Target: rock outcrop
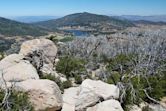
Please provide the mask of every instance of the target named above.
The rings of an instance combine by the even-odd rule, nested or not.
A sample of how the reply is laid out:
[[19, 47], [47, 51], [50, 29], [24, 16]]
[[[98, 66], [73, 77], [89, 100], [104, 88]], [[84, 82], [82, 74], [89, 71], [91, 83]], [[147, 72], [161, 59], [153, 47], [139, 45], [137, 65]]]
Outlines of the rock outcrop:
[[119, 88], [116, 86], [112, 84], [108, 84], [103, 82], [99, 80], [98, 81], [87, 79], [83, 81], [80, 87], [81, 87], [81, 90], [86, 89], [87, 89], [92, 92], [98, 95], [99, 97], [105, 99], [103, 100], [113, 99], [111, 98], [115, 99], [118, 99], [119, 97]]
[[29, 79], [39, 79], [39, 77], [37, 71], [29, 61], [25, 60], [23, 60], [23, 56], [21, 55], [15, 54], [11, 54], [13, 55], [10, 55], [6, 57], [2, 60], [0, 62], [0, 68], [1, 74], [2, 72], [0, 80], [2, 80], [2, 73], [3, 75], [3, 79], [7, 82], [14, 82], [23, 81]]
[[23, 58], [23, 55], [16, 54], [12, 54], [4, 58], [0, 61], [0, 69], [2, 70], [10, 67], [11, 66], [15, 65], [20, 62]]
[[61, 109], [62, 105], [62, 97], [61, 92], [59, 88], [55, 82], [48, 80], [27, 80], [22, 82], [18, 82], [15, 84], [15, 88], [18, 92], [19, 91], [27, 92], [29, 97], [30, 101], [34, 107], [36, 111], [46, 110], [51, 111], [49, 110], [54, 111], [56, 111], [60, 109]]
[[[111, 85], [103, 82], [102, 81], [98, 81], [87, 79], [82, 82], [82, 83], [79, 87], [75, 87], [71, 88], [65, 90], [63, 97], [63, 102], [64, 100], [62, 111], [85, 111], [87, 108], [92, 107], [96, 105], [101, 102], [108, 101], [106, 100], [118, 99], [119, 97], [119, 89], [115, 85]], [[116, 111], [120, 111], [122, 110], [118, 110]], [[105, 110], [100, 110], [103, 111]], [[89, 111], [91, 111], [90, 109]], [[94, 111], [96, 111], [95, 109]], [[99, 111], [98, 109], [97, 111]]]
[[33, 106], [35, 111], [42, 111], [40, 110], [46, 111], [44, 110], [51, 111], [56, 111], [61, 109], [62, 107], [62, 102], [63, 104], [61, 92], [59, 88], [55, 82], [45, 79], [46, 80], [39, 79], [39, 72], [42, 72], [42, 74], [47, 73], [45, 74], [55, 72], [52, 74], [58, 75], [53, 69], [54, 62], [59, 62], [56, 60], [57, 49], [53, 42], [49, 40], [45, 39], [34, 39], [36, 40], [31, 40], [23, 43], [19, 54], [12, 54], [6, 57], [0, 61], [0, 89], [4, 89], [12, 87], [13, 89], [17, 91], [21, 91], [27, 93], [29, 97], [29, 101], [31, 102]]
[[100, 103], [100, 97], [95, 93], [91, 90], [87, 89], [81, 89], [80, 94], [79, 92], [78, 98], [75, 105], [76, 110], [79, 111], [86, 110], [87, 107], [90, 107], [96, 105], [99, 101]]
[[56, 61], [55, 61], [57, 53], [57, 48], [53, 42], [47, 39], [33, 39], [35, 40], [31, 40], [24, 42], [21, 46], [21, 48], [19, 53], [24, 55], [26, 60], [30, 61], [33, 66], [35, 66], [37, 70], [44, 74], [50, 74], [53, 70], [53, 66]]
[[119, 101], [112, 99], [110, 100], [108, 100], [100, 103], [94, 106], [87, 109], [86, 111], [123, 111], [123, 110], [119, 102]]
[[117, 99], [119, 99], [119, 89], [117, 86], [105, 83], [99, 80], [92, 80], [88, 79], [84, 80], [80, 86], [74, 87], [69, 88], [64, 90], [63, 99], [62, 97], [60, 89], [54, 81], [38, 78], [46, 74], [51, 74], [58, 78], [62, 81], [68, 81], [63, 74], [56, 73], [55, 69], [52, 68], [60, 61], [56, 58], [57, 54], [57, 48], [52, 41], [45, 39], [34, 39], [36, 40], [31, 40], [23, 43], [20, 50], [19, 54], [13, 54], [6, 57], [0, 61], [0, 82], [2, 83], [0, 86], [3, 89], [11, 87], [15, 90], [24, 92], [28, 94], [29, 100], [34, 108], [35, 111], [92, 111], [123, 111], [121, 106]]
[[78, 96], [80, 88], [78, 87], [72, 87], [64, 90], [63, 99], [63, 104], [62, 111], [75, 111], [75, 105], [78, 98]]

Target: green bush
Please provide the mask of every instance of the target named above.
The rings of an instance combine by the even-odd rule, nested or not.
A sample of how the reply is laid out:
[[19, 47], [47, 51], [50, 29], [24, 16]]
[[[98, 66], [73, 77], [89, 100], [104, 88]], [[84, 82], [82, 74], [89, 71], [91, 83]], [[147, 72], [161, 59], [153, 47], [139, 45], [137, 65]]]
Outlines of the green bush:
[[75, 83], [77, 84], [81, 84], [82, 82], [82, 77], [79, 75], [75, 75], [74, 79], [75, 77]]
[[0, 52], [0, 60], [1, 60], [5, 57], [4, 53]]
[[[0, 111], [4, 111], [8, 110], [13, 111], [25, 111], [25, 110], [29, 111], [33, 111], [33, 108], [31, 104], [28, 99], [29, 99], [26, 93], [22, 92], [17, 92], [12, 90], [10, 96], [9, 94], [8, 102], [8, 106], [7, 108], [7, 104], [0, 104]], [[5, 95], [5, 92], [2, 90], [0, 90], [0, 103], [2, 103], [2, 101]], [[10, 109], [7, 109], [8, 108]]]
[[69, 88], [73, 85], [72, 84], [70, 80], [66, 80], [68, 81], [62, 82], [62, 85], [63, 89]]
[[86, 71], [85, 67], [84, 67], [86, 63], [86, 61], [82, 59], [77, 58], [69, 56], [64, 56], [66, 57], [61, 57], [59, 62], [58, 63], [56, 67], [56, 69], [58, 72], [63, 74], [66, 75], [67, 78], [72, 77], [76, 76], [74, 75], [79, 75], [84, 72]]
[[51, 36], [47, 38], [55, 43], [60, 42], [69, 42], [74, 40], [74, 37], [72, 36], [66, 36], [58, 38], [60, 37], [56, 36], [52, 36], [54, 35]]
[[[109, 59], [109, 60], [107, 63], [107, 70], [110, 74], [107, 81], [108, 83], [113, 84], [122, 83], [125, 89], [126, 89], [126, 93], [123, 99], [123, 107], [125, 108], [126, 105], [131, 104], [138, 104], [143, 101], [150, 102], [155, 102], [150, 99], [149, 99], [145, 93], [145, 89], [149, 96], [158, 101], [163, 97], [166, 96], [166, 72], [161, 70], [156, 69], [154, 69], [159, 71], [153, 72], [153, 74], [149, 74], [145, 73], [145, 68], [140, 69], [138, 75], [133, 75], [131, 72], [134, 68], [137, 63], [137, 55], [133, 54], [125, 55], [121, 54], [119, 55], [118, 55], [113, 58]], [[165, 66], [166, 62], [161, 61], [163, 62], [157, 62], [158, 65], [161, 66], [159, 65]], [[132, 89], [134, 89], [134, 93], [133, 91]], [[122, 66], [122, 70], [121, 68]]]
[[55, 43], [59, 42], [58, 41], [57, 36], [50, 35], [52, 36], [49, 37], [47, 38]]
[[[166, 96], [166, 92], [165, 94], [166, 89], [164, 89], [166, 83], [164, 78], [160, 78], [160, 80], [157, 79], [156, 76], [148, 76], [146, 80], [145, 77], [141, 77], [141, 76], [139, 77], [135, 77], [131, 79], [131, 83], [133, 84], [133, 87], [135, 91], [135, 98], [133, 98], [133, 95], [131, 93], [131, 88], [128, 87], [127, 89], [126, 96], [124, 99], [124, 103], [123, 103], [124, 105], [131, 104], [137, 104], [137, 105], [143, 101], [150, 103], [155, 101], [152, 101], [148, 98], [143, 89], [146, 89], [147, 92], [150, 97], [158, 101], [160, 101], [161, 98], [165, 96]], [[127, 84], [127, 81], [125, 81], [123, 82]], [[165, 82], [164, 84], [162, 83]], [[149, 84], [147, 83], [149, 82]], [[150, 88], [149, 86], [150, 84]], [[148, 82], [147, 81], [148, 79]]]
[[58, 40], [61, 42], [68, 42], [74, 40], [74, 37], [63, 37], [65, 38]]
[[121, 66], [123, 68], [123, 72], [125, 72], [131, 69], [133, 66], [132, 66], [134, 63], [133, 59], [134, 59], [136, 55], [134, 54], [130, 54], [126, 55], [124, 54], [120, 54], [114, 57], [115, 58], [110, 58], [109, 61], [107, 68], [109, 71], [115, 71], [120, 72], [121, 70]]
[[111, 72], [111, 73], [108, 79], [107, 78], [107, 83], [112, 84], [116, 84], [120, 81], [120, 77], [121, 77], [119, 73], [115, 71]]
[[44, 75], [40, 75], [40, 79], [47, 79], [53, 81], [57, 81], [57, 79], [54, 75], [48, 74], [42, 74]]
[[150, 85], [152, 88], [153, 89], [149, 89], [148, 92], [150, 96], [157, 100], [159, 100], [163, 97], [166, 96], [166, 92], [165, 94], [166, 90], [166, 74], [159, 76], [155, 75], [157, 76], [151, 76], [148, 78]]

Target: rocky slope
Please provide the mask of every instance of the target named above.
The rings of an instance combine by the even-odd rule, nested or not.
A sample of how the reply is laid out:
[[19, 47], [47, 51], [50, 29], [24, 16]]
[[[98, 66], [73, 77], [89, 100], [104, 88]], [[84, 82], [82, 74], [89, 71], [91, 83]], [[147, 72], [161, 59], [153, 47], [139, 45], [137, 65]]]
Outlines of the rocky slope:
[[[111, 106], [115, 109], [118, 107], [119, 111], [123, 111], [122, 107], [121, 107], [119, 102], [117, 100], [113, 100], [119, 98], [119, 88], [114, 85], [110, 85], [101, 81], [95, 81], [88, 79], [83, 82], [79, 87], [73, 87], [65, 90], [63, 97], [60, 90], [56, 83], [52, 81], [44, 79], [39, 79], [41, 75], [46, 74], [53, 74], [53, 69], [52, 65], [54, 64], [56, 57], [57, 49], [55, 45], [51, 41], [44, 39], [37, 39], [29, 41], [23, 43], [19, 54], [13, 54], [6, 57], [2, 60], [1, 59], [0, 64], [1, 76], [0, 81], [2, 85], [1, 88], [3, 88], [5, 82], [6, 82], [8, 88], [12, 86], [14, 90], [26, 92], [28, 93], [29, 99], [33, 106], [36, 111], [43, 110], [58, 110], [62, 108], [62, 111], [69, 111], [70, 108], [73, 111], [90, 110], [95, 108], [98, 103], [102, 102], [98, 105], [102, 107], [104, 106], [102, 105], [115, 103], [118, 105], [116, 106]], [[107, 107], [105, 111], [106, 111], [110, 108]], [[93, 110], [96, 111], [101, 109], [96, 109], [98, 110]], [[14, 83], [14, 86], [11, 85]]]
[[[56, 66], [58, 61], [57, 52], [57, 48], [52, 41], [45, 39], [36, 39], [34, 40], [27, 41], [22, 44], [19, 54], [13, 54], [6, 57], [0, 61], [0, 84], [1, 82], [0, 88], [5, 90], [12, 87], [14, 90], [19, 91], [26, 92], [33, 107], [35, 111], [124, 111], [119, 101], [120, 99], [120, 90], [118, 85], [110, 84], [104, 82], [99, 80], [86, 79], [79, 85], [65, 89], [63, 94], [56, 82], [51, 80], [45, 79], [41, 79], [41, 77], [46, 76], [52, 75], [57, 78], [60, 78], [61, 82], [67, 81], [60, 74], [56, 72], [56, 68], [52, 67], [55, 65]], [[142, 109], [138, 106], [137, 110], [133, 111], [141, 111]], [[160, 111], [166, 111], [163, 107]], [[131, 110], [134, 107], [132, 106]], [[155, 110], [155, 106], [154, 111], [159, 109]], [[150, 106], [146, 105], [144, 106]]]

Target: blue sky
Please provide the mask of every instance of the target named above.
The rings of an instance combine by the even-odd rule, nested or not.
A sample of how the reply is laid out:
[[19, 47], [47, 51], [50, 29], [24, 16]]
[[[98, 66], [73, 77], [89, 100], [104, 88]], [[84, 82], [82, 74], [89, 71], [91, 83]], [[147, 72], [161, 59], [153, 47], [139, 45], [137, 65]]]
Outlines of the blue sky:
[[80, 12], [88, 12], [100, 14], [104, 14], [111, 15], [111, 14], [116, 15], [166, 15], [166, 0], [0, 0], [0, 16], [44, 16], [42, 15], [48, 16], [46, 15], [53, 16], [61, 16], [73, 13]]

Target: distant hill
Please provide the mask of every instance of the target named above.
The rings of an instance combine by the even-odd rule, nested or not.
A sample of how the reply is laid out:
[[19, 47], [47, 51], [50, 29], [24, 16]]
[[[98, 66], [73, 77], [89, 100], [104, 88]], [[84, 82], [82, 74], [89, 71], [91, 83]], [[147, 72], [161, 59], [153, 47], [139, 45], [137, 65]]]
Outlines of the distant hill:
[[20, 22], [27, 23], [31, 23], [38, 22], [45, 21], [58, 18], [59, 17], [53, 16], [17, 16], [15, 17], [7, 17], [10, 19]]
[[25, 35], [38, 36], [47, 34], [45, 32], [45, 30], [43, 30], [43, 29], [33, 25], [22, 23], [11, 20], [4, 18], [0, 17], [0, 35], [11, 36], [17, 36], [15, 35], [20, 36]]
[[123, 16], [118, 16], [122, 18], [123, 18], [134, 21], [144, 20], [145, 21], [158, 22], [166, 22], [166, 15], [160, 15], [148, 16], [144, 16], [130, 15], [121, 15]]
[[134, 21], [134, 23], [138, 24], [151, 25], [166, 25], [166, 22], [155, 22], [143, 20], [137, 20], [139, 21]]
[[110, 25], [117, 27], [115, 26], [120, 27], [126, 27], [133, 26], [133, 23], [127, 20], [120, 20], [116, 18], [103, 15], [92, 14], [90, 13], [85, 12], [83, 13], [79, 13], [68, 15], [64, 17], [57, 19], [41, 22], [36, 23], [35, 25], [36, 25], [47, 28], [51, 29], [55, 29], [55, 27], [68, 26], [87, 26], [93, 23], [107, 23], [112, 24]]

